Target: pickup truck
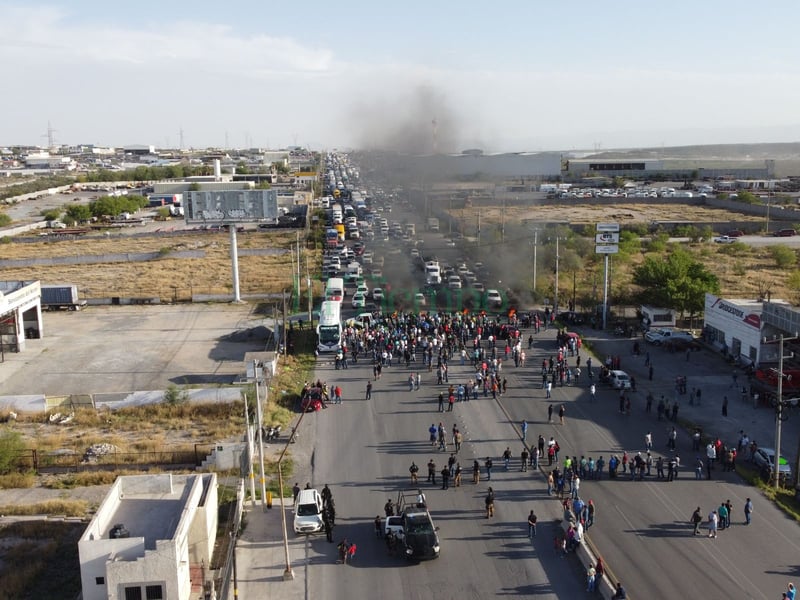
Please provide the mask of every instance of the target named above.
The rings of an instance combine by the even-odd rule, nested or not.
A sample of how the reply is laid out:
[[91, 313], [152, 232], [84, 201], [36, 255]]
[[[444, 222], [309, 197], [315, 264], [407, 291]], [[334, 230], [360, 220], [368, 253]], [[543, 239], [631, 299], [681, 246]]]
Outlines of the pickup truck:
[[384, 533], [387, 537], [390, 533], [395, 536], [406, 557], [410, 560], [417, 561], [438, 558], [440, 551], [440, 545], [436, 527], [428, 510], [424, 495], [418, 492], [400, 493], [398, 498], [399, 516], [390, 516], [386, 518], [384, 526]]
[[665, 328], [661, 329], [656, 329], [648, 331], [645, 335], [646, 341], [656, 345], [671, 344], [679, 341], [681, 342], [690, 343], [694, 341], [694, 337], [690, 333], [672, 329]]

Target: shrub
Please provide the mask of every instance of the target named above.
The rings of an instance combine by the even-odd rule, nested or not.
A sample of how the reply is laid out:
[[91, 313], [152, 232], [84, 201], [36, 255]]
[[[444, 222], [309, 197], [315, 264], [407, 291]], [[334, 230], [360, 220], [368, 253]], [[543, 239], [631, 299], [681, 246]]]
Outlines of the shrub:
[[793, 266], [797, 260], [797, 255], [795, 251], [787, 246], [779, 245], [775, 245], [768, 248], [770, 254], [775, 262], [777, 267], [783, 269]]

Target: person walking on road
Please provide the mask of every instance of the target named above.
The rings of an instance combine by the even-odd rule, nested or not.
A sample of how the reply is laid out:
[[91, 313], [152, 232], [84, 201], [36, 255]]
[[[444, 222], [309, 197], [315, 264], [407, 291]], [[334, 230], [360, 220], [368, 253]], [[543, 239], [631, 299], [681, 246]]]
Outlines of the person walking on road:
[[446, 490], [449, 489], [450, 470], [447, 466], [442, 469], [441, 473], [442, 481], [442, 490]]
[[752, 500], [748, 497], [746, 500], [744, 507], [745, 519], [745, 524], [748, 525], [751, 523], [751, 517], [753, 510]]
[[596, 400], [596, 387], [594, 383], [593, 382], [590, 386], [590, 401], [593, 402]]
[[526, 420], [523, 419], [521, 424], [522, 440], [524, 443], [526, 440], [527, 432], [528, 428], [528, 424]]
[[552, 424], [553, 405], [551, 404], [550, 403], [547, 410], [548, 412], [548, 422]]
[[486, 457], [485, 463], [485, 467], [487, 475], [487, 481], [491, 481], [491, 472], [493, 465], [493, 463], [490, 457]]
[[507, 447], [503, 453], [502, 457], [504, 462], [504, 470], [507, 471], [509, 470], [510, 462], [512, 455], [511, 450], [510, 452], [510, 447]]
[[560, 425], [564, 425], [565, 408], [565, 404], [562, 404], [559, 409], [559, 413]]
[[728, 414], [728, 400], [727, 396], [723, 396], [722, 409], [722, 416], [727, 418]]
[[366, 387], [366, 395], [365, 397], [367, 401], [371, 400], [372, 391], [373, 387], [371, 381], [368, 381]]
[[438, 396], [438, 410], [440, 413], [444, 412], [444, 396], [442, 392], [440, 392]]
[[528, 460], [529, 456], [528, 451], [526, 446], [523, 447], [521, 454], [521, 471], [526, 472], [528, 467]]
[[650, 452], [652, 448], [652, 434], [649, 430], [645, 436], [645, 447], [646, 451]]

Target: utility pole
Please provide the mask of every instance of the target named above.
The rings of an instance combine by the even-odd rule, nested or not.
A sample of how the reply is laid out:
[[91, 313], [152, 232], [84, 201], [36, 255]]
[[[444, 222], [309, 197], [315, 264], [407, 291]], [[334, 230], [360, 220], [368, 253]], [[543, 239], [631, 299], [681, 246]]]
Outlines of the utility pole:
[[255, 482], [253, 464], [253, 439], [246, 392], [242, 394], [244, 402], [246, 427], [248, 455], [248, 476], [250, 485], [251, 499], [252, 506], [256, 506], [256, 501]]
[[538, 236], [538, 229], [534, 229], [534, 238], [533, 261], [533, 289], [534, 295], [536, 291], [537, 279], [537, 258]]
[[555, 268], [555, 286], [554, 295], [553, 312], [558, 315], [558, 299], [559, 277], [559, 238], [560, 237], [556, 236], [556, 245]]
[[260, 468], [260, 488], [261, 494], [262, 506], [265, 510], [267, 505], [266, 494], [266, 488], [263, 441], [263, 414], [259, 389], [260, 384], [258, 364], [256, 360], [253, 361], [255, 395], [256, 397], [256, 412], [257, 418], [256, 431], [258, 435], [258, 453]]

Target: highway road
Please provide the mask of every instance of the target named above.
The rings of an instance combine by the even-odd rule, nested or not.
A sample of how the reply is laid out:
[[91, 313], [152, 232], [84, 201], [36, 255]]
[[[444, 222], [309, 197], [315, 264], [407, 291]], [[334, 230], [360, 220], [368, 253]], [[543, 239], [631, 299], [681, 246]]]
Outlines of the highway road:
[[[344, 388], [345, 404], [311, 415], [303, 424], [305, 444], [309, 444], [307, 466], [298, 451], [297, 478], [321, 487], [330, 483], [338, 508], [336, 540], [346, 537], [357, 542], [360, 551], [353, 566], [335, 565], [335, 546], [318, 537], [291, 539], [290, 548], [296, 579], [292, 584], [279, 580], [281, 564], [271, 565], [275, 590], [285, 597], [371, 597], [379, 589], [412, 598], [512, 595], [569, 598], [585, 594], [584, 575], [573, 559], [559, 560], [551, 548], [560, 503], [546, 497], [544, 472], [502, 472], [500, 456], [507, 445], [517, 458], [522, 447], [516, 426], [523, 418], [529, 421], [528, 441], [555, 436], [564, 454], [594, 456], [644, 451], [644, 434], [653, 431], [655, 452], [668, 456], [665, 443], [668, 424], [643, 411], [646, 391], [674, 400], [674, 377], [688, 374], [689, 386], [703, 388], [703, 406], [688, 406], [688, 397], [680, 396], [680, 416], [733, 444], [743, 428], [762, 445], [772, 445], [774, 412], [742, 404], [732, 386], [731, 368], [708, 350], [686, 355], [648, 347], [656, 369], [653, 381], [648, 381], [643, 357], [631, 356], [631, 341], [586, 328], [580, 331], [593, 350], [595, 366], [608, 354], [622, 357], [622, 366], [639, 381], [631, 416], [618, 413], [617, 393], [600, 385], [596, 403], [589, 403], [588, 384], [555, 388], [551, 401], [540, 388], [539, 364], [555, 352], [555, 331], [538, 333], [524, 368], [505, 367], [510, 390], [496, 402], [490, 398], [461, 404], [450, 415], [436, 413], [434, 376], [425, 372], [421, 391], [407, 392], [405, 367], [387, 369], [368, 403], [362, 394], [371, 370], [365, 364], [339, 372], [323, 357], [315, 376]], [[623, 479], [582, 482], [581, 496], [597, 505], [596, 524], [589, 530], [588, 541], [605, 559], [613, 579], [623, 580], [631, 598], [773, 598], [800, 574], [796, 560], [800, 546], [796, 525], [735, 474], [714, 471], [712, 481], [694, 479], [688, 434], [679, 427], [678, 449], [683, 465], [678, 480], [669, 483], [650, 476], [642, 482]], [[497, 515], [492, 521], [483, 518], [484, 481], [444, 492], [423, 484], [435, 522], [441, 528], [442, 556], [433, 561], [412, 566], [387, 556], [382, 542], [374, 538], [372, 522], [387, 500], [407, 486], [409, 461], [415, 460], [422, 470], [432, 455], [440, 469], [445, 455], [433, 452], [427, 440], [427, 427], [441, 420], [449, 431], [455, 422], [466, 436], [460, 462], [467, 471], [473, 459], [492, 455], [496, 465], [493, 484], [498, 494]], [[704, 516], [729, 498], [733, 504], [733, 526], [714, 539], [692, 535], [689, 518], [698, 505]], [[784, 423], [784, 452], [792, 457], [799, 435], [800, 414]], [[525, 535], [525, 517], [532, 508], [540, 518], [539, 538], [531, 545]], [[458, 252], [426, 234], [424, 245], [454, 262]], [[564, 425], [547, 423], [547, 404], [566, 405], [567, 417]], [[744, 526], [743, 504], [751, 496], [755, 506], [752, 526]], [[454, 361], [451, 381], [466, 381], [472, 372]], [[729, 417], [720, 417], [721, 397], [730, 393]]]
[[[312, 483], [319, 488], [329, 483], [337, 505], [336, 541], [345, 537], [359, 545], [355, 563], [346, 567], [335, 564], [335, 546], [320, 537], [294, 539], [292, 543], [296, 575], [305, 589], [305, 597], [346, 598], [374, 598], [378, 590], [402, 598], [481, 598], [504, 595], [536, 596], [543, 598], [575, 597], [584, 591], [583, 575], [572, 561], [559, 558], [552, 547], [560, 507], [548, 498], [538, 473], [503, 472], [499, 456], [507, 445], [520, 450], [503, 408], [489, 398], [458, 405], [452, 413], [437, 413], [435, 375], [424, 372], [420, 391], [407, 392], [407, 369], [395, 366], [384, 370], [381, 380], [374, 383], [373, 400], [367, 403], [363, 391], [372, 371], [367, 365], [336, 372], [327, 364], [317, 369], [317, 377], [342, 386], [347, 396], [343, 404], [308, 416], [303, 425], [303, 436], [314, 436]], [[388, 498], [396, 499], [398, 490], [411, 489], [408, 468], [412, 460], [420, 466], [422, 475], [432, 457], [440, 470], [449, 454], [435, 451], [428, 441], [428, 426], [442, 421], [449, 431], [455, 422], [466, 438], [458, 457], [465, 470], [470, 470], [473, 458], [495, 457], [496, 465], [491, 483], [497, 494], [495, 518], [485, 519], [483, 498], [490, 482], [474, 485], [466, 472], [463, 486], [444, 491], [420, 478], [435, 524], [440, 528], [441, 556], [435, 560], [415, 564], [388, 555], [384, 543], [373, 534], [373, 521]], [[532, 508], [541, 520], [537, 538], [532, 543], [527, 536], [526, 517]], [[470, 368], [452, 368], [459, 381], [469, 379]]]

